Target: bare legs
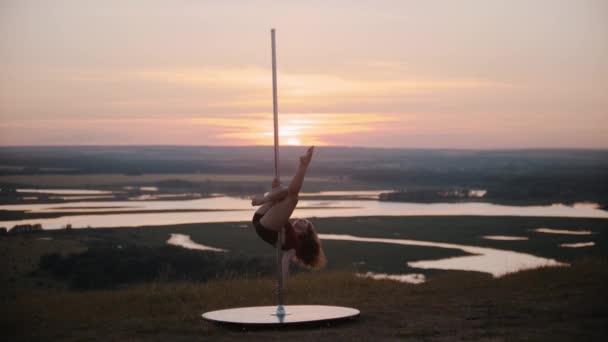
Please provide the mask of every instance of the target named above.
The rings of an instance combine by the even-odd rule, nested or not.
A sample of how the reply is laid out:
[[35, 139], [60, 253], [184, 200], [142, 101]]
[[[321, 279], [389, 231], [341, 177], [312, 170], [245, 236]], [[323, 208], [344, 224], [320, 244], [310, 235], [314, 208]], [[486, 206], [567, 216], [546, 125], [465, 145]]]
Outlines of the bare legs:
[[[268, 229], [273, 230], [278, 232], [285, 225], [295, 209], [298, 201], [298, 196], [304, 181], [307, 169], [312, 157], [314, 151], [314, 147], [310, 147], [304, 156], [300, 157], [300, 162], [297, 170], [287, 189], [287, 193], [284, 198], [274, 204], [270, 202], [261, 207], [257, 212], [263, 214], [262, 210], [264, 210], [265, 214], [261, 219], [262, 225]], [[263, 208], [268, 205], [270, 207]]]
[[256, 206], [261, 205], [261, 206], [256, 212], [256, 214], [264, 215], [275, 203], [281, 200], [286, 197], [288, 193], [288, 189], [280, 187], [280, 182], [276, 177], [272, 183], [272, 190], [267, 195], [262, 198], [252, 197], [252, 206]]
[[277, 202], [281, 200], [287, 196], [288, 194], [288, 189], [286, 188], [278, 187], [274, 187], [264, 198], [259, 199], [261, 198], [253, 197], [252, 200], [252, 206], [258, 206], [266, 204], [272, 202]]

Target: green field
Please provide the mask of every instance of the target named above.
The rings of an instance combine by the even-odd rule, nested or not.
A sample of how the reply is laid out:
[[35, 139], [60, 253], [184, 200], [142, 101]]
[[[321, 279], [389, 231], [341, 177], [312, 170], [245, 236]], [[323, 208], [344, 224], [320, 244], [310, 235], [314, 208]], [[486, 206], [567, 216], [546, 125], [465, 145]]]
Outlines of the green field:
[[[312, 220], [322, 234], [348, 234], [362, 237], [407, 239], [486, 247], [516, 251], [566, 262], [578, 261], [589, 257], [608, 257], [608, 220], [600, 219], [568, 218], [447, 216], [433, 217], [413, 217], [316, 218]], [[44, 231], [36, 234], [9, 236], [0, 239], [5, 262], [29, 261], [28, 266], [17, 266], [29, 270], [35, 266], [40, 256], [57, 252], [110, 250], [125, 253], [118, 249], [129, 247], [129, 251], [144, 248], [154, 251], [159, 250], [170, 255], [170, 250], [182, 250], [177, 247], [167, 246], [166, 242], [173, 233], [189, 235], [194, 242], [228, 250], [227, 256], [244, 259], [251, 258], [273, 259], [274, 250], [260, 240], [248, 222], [190, 224], [152, 227], [132, 227], [105, 229], [83, 229]], [[327, 240], [323, 244], [329, 261], [328, 268], [332, 270], [346, 270], [354, 272], [410, 273], [417, 272], [433, 274], [437, 271], [408, 268], [406, 262], [421, 260], [430, 260], [465, 255], [462, 250], [428, 247]], [[594, 231], [590, 236], [545, 234], [531, 231], [540, 227]], [[483, 239], [483, 235], [508, 235], [529, 237], [527, 241], [504, 241]], [[594, 241], [595, 246], [582, 248], [561, 248], [559, 244]], [[8, 272], [2, 274], [10, 274], [11, 265], [7, 265]], [[190, 252], [197, 255], [205, 252]]]
[[[571, 267], [551, 268], [521, 272], [496, 279], [485, 273], [413, 269], [406, 266], [409, 261], [428, 260], [464, 255], [462, 251], [442, 248], [333, 241], [323, 242], [329, 260], [328, 269], [314, 272], [297, 270], [288, 283], [288, 303], [342, 305], [358, 307], [364, 312], [358, 321], [322, 329], [287, 331], [238, 331], [217, 327], [200, 319], [203, 311], [236, 306], [273, 304], [272, 279], [274, 250], [259, 239], [246, 222], [199, 224], [134, 228], [62, 230], [0, 237], [3, 330], [12, 340], [65, 339], [190, 339], [206, 336], [238, 340], [243, 339], [293, 338], [304, 340], [333, 337], [346, 340], [392, 339], [410, 338], [428, 340], [475, 339], [499, 339], [566, 340], [578, 336], [595, 339], [604, 335], [608, 316], [606, 292], [608, 269], [608, 220], [593, 219], [504, 217], [363, 217], [313, 219], [322, 233], [347, 234], [368, 237], [389, 237], [489, 247], [519, 251], [571, 263]], [[420, 285], [356, 278], [353, 273], [368, 271], [394, 273], [426, 273], [428, 282]], [[192, 251], [165, 245], [171, 233], [187, 234], [196, 242], [230, 250], [226, 253]], [[595, 234], [588, 236], [542, 234], [530, 231], [539, 227], [592, 230]], [[514, 235], [530, 237], [528, 241], [499, 241], [481, 239], [482, 235]], [[557, 245], [592, 240], [596, 246], [568, 249]], [[51, 259], [64, 262], [48, 266]], [[55, 259], [47, 257], [56, 253]]]

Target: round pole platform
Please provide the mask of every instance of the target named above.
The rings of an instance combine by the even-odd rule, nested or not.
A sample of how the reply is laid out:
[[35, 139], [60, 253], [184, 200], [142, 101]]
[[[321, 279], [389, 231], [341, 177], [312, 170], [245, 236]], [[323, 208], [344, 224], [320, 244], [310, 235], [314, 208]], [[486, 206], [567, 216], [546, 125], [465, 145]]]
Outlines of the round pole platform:
[[340, 320], [355, 318], [359, 316], [360, 311], [356, 309], [344, 307], [317, 305], [291, 305], [285, 307], [285, 316], [277, 315], [276, 306], [242, 307], [208, 312], [202, 315], [203, 318], [212, 322], [229, 324], [257, 326], [296, 325], [310, 323], [327, 323]]

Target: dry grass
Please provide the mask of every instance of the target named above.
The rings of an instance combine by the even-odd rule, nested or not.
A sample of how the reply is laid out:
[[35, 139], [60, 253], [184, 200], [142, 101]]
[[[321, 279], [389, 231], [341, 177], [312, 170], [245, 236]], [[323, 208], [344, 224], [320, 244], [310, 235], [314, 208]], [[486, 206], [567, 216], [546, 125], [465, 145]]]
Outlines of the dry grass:
[[[28, 293], [33, 289], [39, 287], [41, 279], [29, 276], [38, 269], [38, 264], [41, 256], [56, 253], [64, 255], [71, 253], [78, 253], [86, 250], [86, 246], [80, 241], [73, 239], [55, 239], [51, 241], [28, 237], [13, 237], [10, 239], [0, 239], [0, 299], [7, 296], [13, 296], [23, 293]], [[49, 277], [45, 277], [45, 286], [65, 288], [65, 284], [60, 281], [56, 281]], [[49, 234], [40, 234], [40, 236], [45, 236]]]
[[389, 281], [378, 281], [356, 278], [350, 273], [336, 271], [301, 274], [290, 279], [288, 286], [288, 304], [320, 304], [358, 307], [363, 313], [357, 321], [326, 327], [252, 331], [229, 329], [203, 321], [200, 316], [204, 311], [243, 306], [269, 305], [273, 303], [272, 279], [246, 279], [231, 281], [219, 280], [206, 283], [150, 284], [131, 287], [116, 291], [70, 292], [19, 297], [2, 306], [2, 331], [13, 340], [91, 340], [183, 340], [202, 339], [225, 340], [268, 340], [289, 339], [309, 341], [322, 340], [446, 340], [604, 340], [608, 321], [608, 261], [595, 259], [566, 268], [549, 268], [517, 273], [495, 280], [477, 273], [451, 272], [436, 277], [424, 285], [410, 285]]

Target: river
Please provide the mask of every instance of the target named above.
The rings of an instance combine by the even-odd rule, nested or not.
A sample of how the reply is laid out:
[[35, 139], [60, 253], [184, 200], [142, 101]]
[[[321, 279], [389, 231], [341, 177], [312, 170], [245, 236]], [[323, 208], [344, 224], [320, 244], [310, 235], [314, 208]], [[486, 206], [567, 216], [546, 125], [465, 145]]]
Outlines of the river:
[[[0, 226], [10, 228], [18, 224], [41, 224], [44, 229], [60, 229], [71, 223], [73, 228], [96, 227], [101, 228], [168, 225], [177, 224], [220, 222], [249, 221], [255, 209], [247, 198], [221, 196], [188, 200], [149, 200], [127, 201], [95, 201], [43, 204], [0, 205], [0, 210], [19, 210], [34, 213], [83, 213], [53, 218], [0, 221]], [[340, 200], [316, 200], [304, 198], [300, 200], [294, 216], [307, 218], [320, 217], [394, 216], [519, 216], [608, 218], [608, 212], [597, 208], [594, 204], [577, 204], [570, 206], [559, 204], [540, 206], [512, 206], [478, 202], [456, 203], [423, 203], [389, 202], [366, 199]], [[182, 212], [170, 212], [178, 209]]]

